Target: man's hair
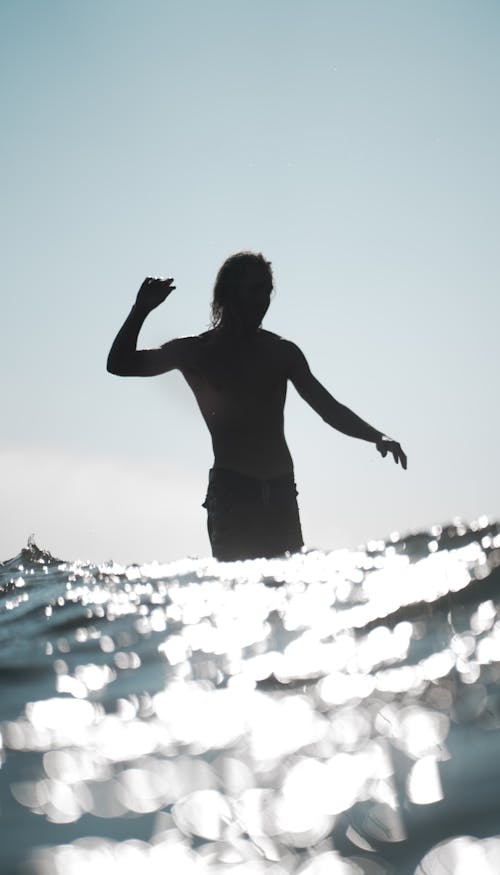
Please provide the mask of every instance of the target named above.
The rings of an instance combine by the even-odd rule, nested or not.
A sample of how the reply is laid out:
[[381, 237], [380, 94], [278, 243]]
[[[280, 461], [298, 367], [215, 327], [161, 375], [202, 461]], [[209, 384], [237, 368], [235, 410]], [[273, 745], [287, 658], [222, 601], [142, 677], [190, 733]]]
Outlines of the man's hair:
[[222, 265], [217, 275], [213, 293], [211, 311], [213, 327], [217, 327], [222, 324], [224, 317], [224, 309], [234, 291], [240, 284], [243, 278], [249, 271], [261, 272], [273, 285], [273, 277], [270, 262], [265, 259], [261, 253], [255, 253], [247, 251], [243, 251], [230, 256]]

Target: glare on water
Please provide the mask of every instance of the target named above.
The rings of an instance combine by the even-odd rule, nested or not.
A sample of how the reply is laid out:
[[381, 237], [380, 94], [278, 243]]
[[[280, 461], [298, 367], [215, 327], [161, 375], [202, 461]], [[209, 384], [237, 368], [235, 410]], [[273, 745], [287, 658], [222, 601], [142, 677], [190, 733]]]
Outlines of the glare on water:
[[[1, 668], [19, 679], [14, 693], [7, 684], [1, 729], [4, 797], [14, 822], [33, 836], [23, 858], [33, 873], [128, 872], [146, 866], [148, 872], [285, 873], [412, 873], [465, 872], [465, 859], [485, 875], [499, 870], [500, 840], [491, 834], [466, 836], [467, 793], [482, 786], [485, 817], [500, 777], [492, 757], [500, 752], [498, 573], [500, 542], [499, 528], [485, 520], [473, 526], [436, 527], [425, 537], [393, 534], [386, 544], [375, 540], [359, 551], [307, 552], [282, 559], [231, 563], [188, 559], [165, 565], [128, 566], [59, 562], [33, 548], [3, 566], [0, 622]], [[460, 838], [438, 833], [450, 811], [460, 824]], [[433, 842], [422, 844], [425, 823], [432, 823]], [[21, 866], [20, 849], [10, 848], [11, 857]]]

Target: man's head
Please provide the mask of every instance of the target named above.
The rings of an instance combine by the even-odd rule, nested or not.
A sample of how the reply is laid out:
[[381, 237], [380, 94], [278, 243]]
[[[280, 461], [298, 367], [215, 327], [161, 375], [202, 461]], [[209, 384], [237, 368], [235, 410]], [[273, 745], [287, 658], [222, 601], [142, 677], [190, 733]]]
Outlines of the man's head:
[[250, 333], [258, 329], [269, 306], [273, 285], [271, 263], [265, 260], [261, 253], [241, 252], [228, 258], [218, 272], [214, 288], [212, 306], [212, 322], [215, 327], [224, 327], [236, 332]]

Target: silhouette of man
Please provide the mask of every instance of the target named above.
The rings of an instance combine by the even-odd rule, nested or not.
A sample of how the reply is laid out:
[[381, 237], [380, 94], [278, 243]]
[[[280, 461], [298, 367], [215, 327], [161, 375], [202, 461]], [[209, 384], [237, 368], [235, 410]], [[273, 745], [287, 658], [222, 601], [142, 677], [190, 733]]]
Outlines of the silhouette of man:
[[193, 392], [212, 439], [214, 456], [205, 503], [208, 515], [208, 532], [214, 557], [220, 560], [272, 557], [299, 550], [303, 546], [292, 460], [284, 435], [284, 408], [288, 379], [292, 382], [300, 395], [329, 425], [345, 434], [374, 443], [383, 457], [389, 454], [406, 469], [407, 460], [400, 444], [375, 429], [334, 398], [311, 373], [304, 355], [295, 344], [261, 328], [261, 324], [269, 306], [273, 287], [271, 264], [260, 254], [242, 252], [228, 258], [217, 275], [212, 302], [212, 329], [199, 335], [171, 340], [157, 349], [137, 350], [139, 332], [147, 315], [164, 301], [174, 289], [173, 279], [147, 278], [139, 290], [135, 304], [112, 345], [107, 362], [108, 371], [119, 376], [152, 376], [179, 369]]

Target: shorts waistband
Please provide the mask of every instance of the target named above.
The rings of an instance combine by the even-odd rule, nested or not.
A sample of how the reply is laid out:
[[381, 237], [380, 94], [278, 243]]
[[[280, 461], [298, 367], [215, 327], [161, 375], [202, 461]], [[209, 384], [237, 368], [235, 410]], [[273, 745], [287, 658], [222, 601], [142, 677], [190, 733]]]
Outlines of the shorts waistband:
[[294, 471], [275, 477], [267, 478], [263, 478], [241, 473], [232, 469], [221, 467], [212, 467], [209, 471], [209, 482], [215, 478], [227, 481], [233, 481], [259, 483], [263, 484], [294, 483]]
[[209, 472], [209, 488], [234, 489], [241, 494], [248, 493], [259, 496], [263, 505], [269, 505], [273, 496], [282, 492], [297, 494], [293, 470], [289, 473], [270, 478], [259, 478], [222, 467], [212, 467]]

